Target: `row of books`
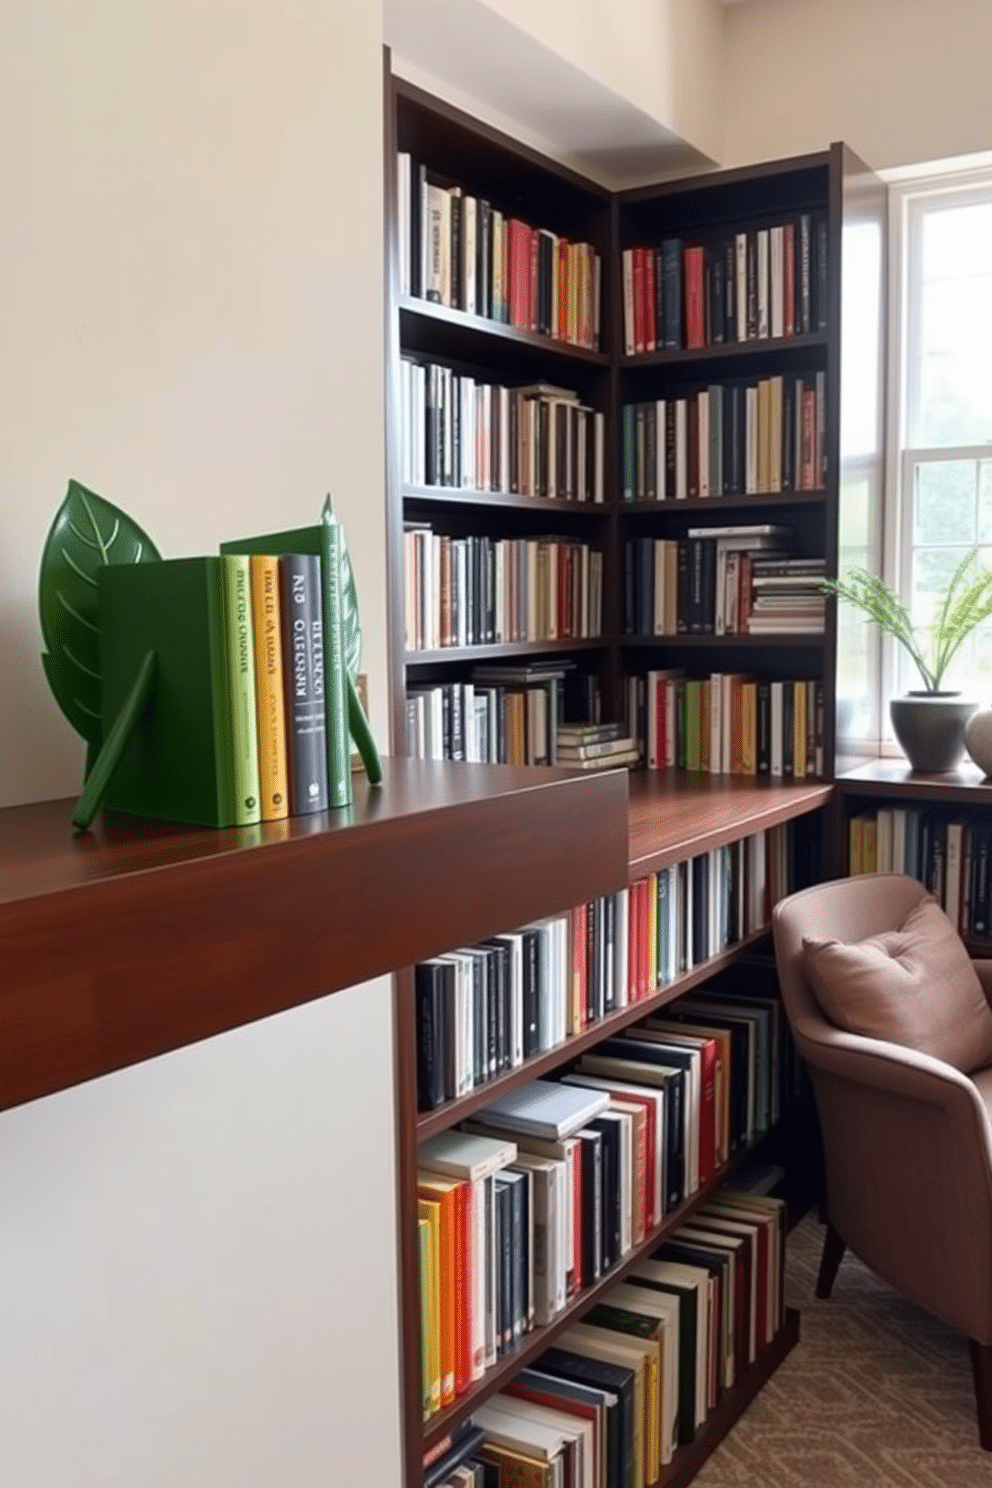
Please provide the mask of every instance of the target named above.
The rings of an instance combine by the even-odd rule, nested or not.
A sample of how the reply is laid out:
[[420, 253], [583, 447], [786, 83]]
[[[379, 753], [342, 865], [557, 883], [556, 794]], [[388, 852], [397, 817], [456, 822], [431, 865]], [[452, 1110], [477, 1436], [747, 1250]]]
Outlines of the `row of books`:
[[398, 153], [398, 221], [400, 292], [592, 350], [600, 340], [601, 259], [589, 242], [576, 242], [532, 225], [455, 184], [430, 178], [424, 164], [413, 160], [408, 152]]
[[402, 480], [408, 483], [594, 502], [604, 501], [604, 415], [582, 403], [577, 393], [545, 383], [514, 387], [483, 382], [436, 363], [423, 363], [404, 356], [400, 363]]
[[812, 861], [816, 848], [804, 853], [803, 824], [787, 822], [658, 871], [615, 893], [575, 907], [567, 913], [419, 963], [415, 969], [418, 1104], [421, 1110], [434, 1110], [523, 1064], [530, 1056], [555, 1048], [612, 1013], [646, 999], [692, 969], [768, 926], [773, 904], [804, 880], [806, 858]]
[[500, 539], [482, 535], [455, 537], [436, 531], [429, 523], [404, 523], [405, 641], [407, 651], [508, 642], [597, 637], [602, 629], [602, 553], [589, 544], [558, 537]]
[[823, 214], [804, 213], [771, 227], [744, 229], [716, 243], [687, 246], [681, 238], [665, 238], [659, 247], [630, 247], [622, 252], [624, 351], [629, 357], [667, 349], [696, 349], [710, 345], [787, 337], [826, 329], [828, 304], [827, 220]]
[[[438, 1474], [424, 1477], [429, 1488], [481, 1483], [489, 1488], [562, 1488], [569, 1483], [598, 1488], [646, 1488], [663, 1480], [677, 1448], [691, 1443], [722, 1395], [772, 1341], [784, 1322], [785, 1209], [783, 1201], [726, 1185], [664, 1244], [641, 1261], [551, 1347], [478, 1408], [456, 1439], [446, 1440]], [[457, 1464], [471, 1462], [471, 1476], [458, 1476]]]
[[659, 501], [820, 490], [826, 483], [826, 396], [825, 373], [805, 377], [776, 375], [753, 383], [714, 384], [684, 396], [623, 405], [621, 439], [622, 498], [626, 501]]
[[817, 777], [823, 774], [824, 722], [824, 687], [819, 679], [757, 679], [741, 673], [714, 673], [702, 678], [687, 677], [679, 670], [649, 670], [646, 674], [627, 678], [627, 713], [629, 729], [650, 770], [676, 767], [690, 772], [788, 779]]
[[624, 633], [649, 636], [823, 633], [825, 618], [825, 600], [822, 589], [826, 563], [822, 557], [800, 557], [789, 553], [784, 546], [790, 529], [773, 523], [734, 526], [689, 528], [685, 538], [660, 539], [649, 536], [629, 538], [624, 543]]
[[352, 797], [341, 588], [342, 529], [331, 519], [315, 527], [225, 543], [220, 556], [169, 560], [109, 569], [101, 585], [105, 702], [112, 722], [132, 690], [140, 661], [151, 651], [156, 658], [154, 701], [131, 736], [103, 799], [115, 809], [211, 825], [249, 825], [349, 804]]
[[541, 661], [475, 666], [470, 680], [408, 687], [406, 698], [406, 753], [417, 758], [503, 764], [556, 764], [559, 754], [559, 739], [568, 740], [572, 730], [598, 727], [564, 720], [593, 720], [599, 712], [598, 679], [577, 672], [572, 659], [556, 658], [553, 664]]
[[[426, 1363], [423, 1398], [425, 1419], [463, 1394], [523, 1336], [553, 1320], [571, 1300], [603, 1277], [655, 1231], [675, 1208], [707, 1186], [734, 1154], [769, 1129], [780, 1113], [778, 1055], [782, 1014], [776, 997], [732, 997], [703, 991], [585, 1055], [562, 1081], [538, 1080], [499, 1099], [463, 1126], [421, 1142], [418, 1151], [418, 1191], [422, 1270], [421, 1315]], [[746, 1343], [734, 1362], [751, 1362]]]
[[992, 938], [992, 821], [980, 815], [955, 816], [930, 807], [888, 807], [850, 817], [848, 827], [850, 874], [897, 872], [915, 877], [932, 892], [962, 936]]

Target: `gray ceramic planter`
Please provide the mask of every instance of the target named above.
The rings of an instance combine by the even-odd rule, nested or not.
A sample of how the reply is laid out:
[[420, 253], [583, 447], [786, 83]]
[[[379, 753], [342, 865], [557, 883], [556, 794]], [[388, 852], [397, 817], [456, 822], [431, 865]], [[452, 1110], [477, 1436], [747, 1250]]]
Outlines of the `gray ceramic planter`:
[[951, 771], [959, 764], [965, 752], [964, 726], [979, 705], [974, 699], [962, 699], [959, 693], [935, 693], [911, 692], [890, 702], [890, 714], [895, 735], [913, 770], [930, 773]]

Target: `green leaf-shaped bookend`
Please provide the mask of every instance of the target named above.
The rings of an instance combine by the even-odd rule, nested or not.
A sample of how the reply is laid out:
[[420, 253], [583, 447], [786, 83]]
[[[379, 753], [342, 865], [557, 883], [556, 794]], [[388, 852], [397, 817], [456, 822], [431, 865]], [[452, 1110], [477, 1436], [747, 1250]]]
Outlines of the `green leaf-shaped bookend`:
[[41, 660], [54, 696], [67, 719], [88, 744], [87, 775], [100, 749], [102, 738], [100, 648], [96, 574], [103, 565], [157, 561], [161, 556], [149, 538], [128, 515], [72, 479], [43, 549], [39, 586], [40, 619], [46, 650]]
[[342, 614], [343, 647], [346, 664], [349, 730], [364, 764], [369, 781], [374, 785], [383, 779], [381, 762], [370, 726], [355, 685], [361, 663], [362, 637], [356, 587], [343, 526], [336, 517], [331, 497], [327, 495], [322, 512], [322, 522], [337, 522], [340, 533], [340, 579]]

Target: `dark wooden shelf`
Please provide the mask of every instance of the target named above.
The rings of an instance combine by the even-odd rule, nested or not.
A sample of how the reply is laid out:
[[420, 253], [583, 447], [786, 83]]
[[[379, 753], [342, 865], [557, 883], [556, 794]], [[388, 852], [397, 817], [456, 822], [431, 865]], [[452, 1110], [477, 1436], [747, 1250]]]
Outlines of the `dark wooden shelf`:
[[992, 782], [979, 767], [970, 762], [964, 762], [953, 771], [941, 773], [913, 772], [904, 758], [894, 759], [879, 759], [860, 765], [837, 776], [836, 783], [840, 796], [852, 798], [882, 796], [924, 801], [934, 805], [964, 803], [974, 807], [992, 804]]
[[638, 515], [647, 514], [689, 516], [703, 515], [708, 512], [723, 512], [743, 510], [757, 514], [770, 507], [819, 507], [824, 505], [827, 493], [822, 488], [808, 491], [779, 491], [717, 497], [697, 497], [683, 500], [679, 499], [620, 501], [619, 510], [622, 515], [633, 514]]
[[412, 505], [521, 510], [544, 514], [602, 518], [607, 516], [610, 509], [605, 503], [530, 496], [469, 488], [426, 486], [404, 484], [401, 489], [404, 503]]
[[626, 882], [626, 771], [579, 778], [573, 771], [386, 759], [380, 788], [358, 779], [352, 808], [250, 828], [214, 830], [104, 815], [91, 834], [73, 835], [69, 800], [0, 811], [0, 966], [0, 1109], [56, 1091], [381, 975], [419, 959], [616, 889]]
[[478, 359], [484, 361], [496, 355], [503, 357], [509, 347], [520, 359], [528, 355], [604, 369], [610, 364], [606, 352], [593, 350], [416, 297], [400, 296], [397, 301], [403, 347], [427, 354]]
[[[528, 1333], [460, 1397], [423, 1425], [423, 1447], [425, 1451], [470, 1414], [472, 1410], [553, 1343], [558, 1336], [575, 1322], [636, 1266], [639, 1260], [650, 1254], [723, 1184], [729, 1175], [763, 1143], [767, 1134], [763, 1133], [755, 1141], [737, 1153], [698, 1191], [679, 1205], [618, 1263], [593, 1284], [571, 1298], [551, 1322]], [[713, 1415], [719, 1415], [719, 1405]]]
[[746, 650], [773, 647], [791, 647], [822, 648], [825, 638], [823, 633], [799, 634], [793, 632], [770, 635], [744, 635], [686, 634], [649, 636], [624, 634], [620, 638], [620, 644], [625, 647], [669, 647], [709, 649], [726, 648]]
[[421, 1141], [468, 1118], [507, 1092], [560, 1067], [626, 1027], [651, 1015], [733, 963], [750, 948], [757, 946], [768, 937], [767, 927], [743, 939], [677, 977], [670, 983], [660, 986], [647, 997], [611, 1013], [589, 1025], [580, 1033], [569, 1037], [552, 1049], [531, 1057], [520, 1066], [501, 1075], [463, 1096], [432, 1111], [420, 1114], [417, 1120], [417, 1139]]
[[833, 795], [833, 784], [820, 780], [789, 782], [716, 775], [696, 774], [670, 770], [631, 773], [629, 788], [629, 879], [630, 883], [660, 869], [808, 813], [828, 804]]
[[406, 668], [452, 662], [483, 661], [505, 658], [560, 654], [581, 650], [603, 650], [610, 644], [605, 637], [558, 640], [507, 642], [458, 647], [448, 647], [425, 651], [406, 651], [405, 664]]
[[775, 1371], [800, 1340], [800, 1315], [797, 1309], [787, 1308], [784, 1323], [775, 1337], [734, 1385], [720, 1395], [716, 1406], [699, 1429], [693, 1442], [677, 1449], [669, 1466], [662, 1469], [659, 1488], [684, 1488], [693, 1478]]
[[715, 343], [702, 348], [686, 349], [664, 349], [650, 353], [623, 356], [617, 359], [622, 371], [685, 365], [692, 367], [701, 364], [734, 363], [774, 355], [777, 360], [785, 360], [790, 354], [798, 360], [807, 360], [807, 354], [812, 350], [825, 350], [828, 344], [828, 336], [821, 331], [784, 337], [738, 342]]

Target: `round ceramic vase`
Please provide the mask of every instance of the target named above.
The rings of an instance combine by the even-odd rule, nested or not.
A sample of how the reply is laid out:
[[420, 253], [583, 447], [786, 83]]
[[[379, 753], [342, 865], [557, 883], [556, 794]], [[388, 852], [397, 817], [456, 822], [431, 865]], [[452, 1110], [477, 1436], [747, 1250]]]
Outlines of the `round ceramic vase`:
[[977, 709], [972, 713], [965, 725], [964, 738], [967, 750], [975, 764], [988, 776], [992, 776], [992, 707], [986, 706]]
[[[974, 699], [963, 699], [959, 693], [911, 693], [891, 700], [890, 714], [895, 735], [914, 772], [940, 773], [952, 770], [960, 763], [965, 751], [965, 727], [979, 705]], [[987, 737], [992, 745], [992, 729]], [[988, 761], [992, 764], [992, 747]]]

